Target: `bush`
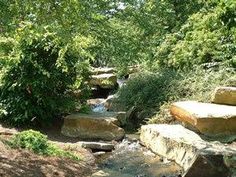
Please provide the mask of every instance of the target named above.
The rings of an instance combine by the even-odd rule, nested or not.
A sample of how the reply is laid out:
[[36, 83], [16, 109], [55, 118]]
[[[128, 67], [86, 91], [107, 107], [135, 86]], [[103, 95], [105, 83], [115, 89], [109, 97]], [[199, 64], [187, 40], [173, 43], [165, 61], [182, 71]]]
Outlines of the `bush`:
[[120, 104], [125, 106], [126, 110], [127, 110], [133, 106], [144, 109], [150, 107], [156, 106], [156, 103], [161, 103], [164, 99], [165, 101], [168, 94], [166, 89], [174, 78], [178, 78], [178, 74], [173, 70], [164, 70], [166, 71], [156, 73], [150, 72], [145, 72], [136, 76], [132, 79], [128, 80], [128, 81], [125, 86], [120, 89], [118, 93], [118, 98], [117, 102], [121, 103]]
[[[186, 22], [181, 28], [178, 32], [171, 33], [166, 35], [163, 41], [155, 50], [155, 57], [154, 66], [167, 66], [177, 68], [190, 68], [195, 65], [199, 65], [205, 63], [214, 62], [227, 63], [232, 66], [236, 68], [236, 62], [235, 58], [236, 54], [236, 38], [235, 34], [236, 28], [236, 24], [235, 20], [236, 14], [236, 1], [221, 1], [223, 2], [210, 3], [198, 12], [190, 16]], [[153, 61], [151, 61], [151, 65], [153, 66]]]
[[60, 39], [56, 34], [49, 31], [46, 28], [42, 30], [36, 29], [30, 25], [26, 26], [21, 29], [16, 37], [18, 44], [13, 50], [18, 52], [18, 58], [16, 58], [4, 75], [2, 79], [2, 84], [0, 88], [0, 101], [7, 114], [4, 118], [10, 123], [18, 126], [21, 125], [26, 125], [33, 122], [36, 123], [49, 123], [51, 119], [63, 113], [67, 113], [74, 108], [74, 98], [69, 93], [69, 92], [76, 80], [76, 70], [77, 58], [68, 50], [69, 46], [67, 44], [63, 44]]
[[12, 139], [11, 143], [13, 147], [14, 147], [31, 150], [32, 151], [35, 153], [42, 154], [47, 154], [47, 150], [49, 145], [47, 141], [47, 137], [39, 132], [31, 130], [27, 130], [29, 131], [24, 131], [20, 133], [15, 135]]
[[157, 111], [155, 115], [149, 119], [149, 123], [168, 123], [173, 120], [169, 112], [169, 108], [172, 103], [176, 101], [194, 100], [204, 102], [211, 102], [212, 98], [214, 92], [216, 87], [221, 86], [236, 86], [236, 73], [233, 68], [229, 68], [223, 67], [216, 70], [212, 68], [210, 69], [203, 69], [200, 67], [195, 68], [197, 69], [187, 72], [181, 72], [182, 79], [176, 80], [172, 82], [176, 82], [176, 85], [170, 86], [168, 89], [171, 94], [169, 95], [167, 100], [159, 107], [158, 107]]
[[146, 118], [153, 116], [158, 110], [161, 105], [167, 100], [168, 100], [171, 94], [169, 89], [176, 86], [176, 81], [181, 79], [181, 75], [177, 72], [173, 70], [165, 70], [156, 73], [150, 72], [143, 72], [137, 75], [133, 78], [128, 81], [118, 92], [118, 96], [115, 102], [116, 106], [124, 108], [126, 111], [130, 110], [134, 108], [134, 113], [130, 119], [127, 123], [127, 129], [134, 129], [138, 128], [141, 124], [145, 123]]
[[70, 158], [75, 160], [79, 160], [79, 157], [71, 152], [65, 151], [52, 144], [48, 142], [47, 137], [39, 132], [32, 130], [26, 130], [28, 131], [23, 131], [17, 134], [13, 137], [9, 143], [12, 146], [10, 147], [17, 148], [26, 149], [34, 152], [35, 153], [42, 155], [53, 156], [65, 157]]
[[218, 69], [214, 68], [203, 69], [203, 67], [198, 67], [194, 69], [186, 71], [178, 71], [169, 69], [161, 70], [157, 73], [149, 72], [143, 73], [128, 81], [126, 85], [121, 88], [118, 93], [118, 99], [116, 100], [117, 104], [124, 105], [127, 111], [128, 110], [135, 106], [137, 112], [136, 115], [139, 115], [134, 122], [141, 123], [145, 122], [145, 118], [153, 117], [150, 121], [153, 123], [162, 122], [167, 122], [171, 121], [168, 109], [170, 104], [176, 101], [190, 100], [194, 100], [206, 102], [210, 102], [211, 100], [212, 94], [217, 86], [236, 85], [236, 74], [234, 69], [230, 68], [223, 67]]
[[10, 38], [8, 38], [0, 36], [0, 86], [2, 82], [2, 78], [4, 74], [7, 70], [7, 69], [11, 64], [14, 57], [12, 56], [10, 59], [9, 54], [13, 53], [13, 48], [15, 47], [16, 43], [16, 41], [14, 39]]

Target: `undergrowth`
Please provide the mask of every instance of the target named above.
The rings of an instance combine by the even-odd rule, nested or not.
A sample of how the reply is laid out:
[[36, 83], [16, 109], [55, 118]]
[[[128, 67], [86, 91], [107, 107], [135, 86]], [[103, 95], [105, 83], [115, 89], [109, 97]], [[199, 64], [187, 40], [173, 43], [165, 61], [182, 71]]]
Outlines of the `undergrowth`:
[[63, 150], [49, 142], [48, 141], [47, 136], [42, 134], [42, 133], [32, 130], [26, 130], [28, 131], [23, 131], [15, 135], [8, 143], [12, 148], [16, 148], [25, 149], [29, 150], [37, 154], [42, 155], [51, 156], [55, 156], [68, 158], [78, 161], [81, 159], [75, 154], [74, 154], [71, 152]]
[[167, 123], [172, 120], [168, 110], [170, 104], [176, 101], [193, 100], [205, 102], [210, 102], [214, 91], [216, 87], [221, 86], [236, 86], [236, 74], [234, 69], [225, 67], [213, 68], [204, 69], [203, 67], [198, 67], [194, 69], [186, 71], [180, 71], [168, 69], [160, 70], [157, 72], [144, 72], [129, 80], [126, 85], [119, 90], [118, 95], [118, 99], [116, 100], [116, 104], [125, 106], [126, 111], [130, 109], [134, 106], [136, 111], [137, 111], [135, 119], [136, 123], [140, 124], [148, 120], [148, 123]]

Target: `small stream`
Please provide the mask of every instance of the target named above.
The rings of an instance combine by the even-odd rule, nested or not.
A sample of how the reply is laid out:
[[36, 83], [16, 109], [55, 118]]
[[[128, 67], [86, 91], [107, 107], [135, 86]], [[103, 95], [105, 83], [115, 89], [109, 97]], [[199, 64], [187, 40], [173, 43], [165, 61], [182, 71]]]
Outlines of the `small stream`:
[[101, 157], [97, 159], [98, 161], [98, 167], [97, 172], [92, 177], [104, 176], [109, 177], [178, 177], [181, 172], [181, 168], [173, 162], [167, 160], [156, 155], [139, 144], [139, 142], [132, 142], [129, 140], [125, 139], [116, 145], [115, 150], [110, 153], [108, 153]]
[[[98, 168], [92, 177], [147, 177], [179, 177], [181, 173], [181, 167], [174, 163], [153, 153], [141, 145], [137, 138], [125, 138], [122, 142], [118, 142], [115, 147], [115, 148], [112, 152], [108, 152], [104, 154], [97, 157]], [[104, 100], [92, 107], [93, 112], [97, 112], [102, 113], [106, 112], [106, 108], [104, 106]]]

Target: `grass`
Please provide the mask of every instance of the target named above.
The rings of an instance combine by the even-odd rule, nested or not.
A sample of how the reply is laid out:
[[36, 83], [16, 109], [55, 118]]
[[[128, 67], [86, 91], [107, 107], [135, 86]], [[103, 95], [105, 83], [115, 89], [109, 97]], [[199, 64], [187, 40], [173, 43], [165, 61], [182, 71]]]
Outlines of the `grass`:
[[221, 86], [236, 86], [236, 73], [234, 69], [225, 67], [213, 68], [204, 69], [203, 67], [198, 67], [194, 69], [187, 71], [179, 71], [168, 69], [161, 70], [157, 72], [143, 72], [135, 77], [129, 80], [126, 85], [119, 90], [118, 95], [118, 99], [116, 100], [116, 104], [124, 106], [126, 110], [130, 110], [134, 105], [137, 111], [134, 123], [135, 122], [139, 125], [148, 121], [148, 123], [167, 123], [172, 120], [168, 110], [170, 104], [176, 101], [193, 100], [201, 101], [206, 102], [210, 102], [214, 91], [216, 87]]
[[21, 149], [26, 149], [31, 151], [35, 153], [40, 155], [51, 156], [63, 157], [75, 160], [75, 161], [79, 161], [80, 159], [80, 157], [73, 153], [69, 151], [66, 151], [49, 142], [48, 141], [47, 136], [40, 133], [40, 132], [32, 130], [26, 130], [28, 131], [23, 131], [13, 136], [11, 140], [6, 143], [11, 146], [9, 147]]

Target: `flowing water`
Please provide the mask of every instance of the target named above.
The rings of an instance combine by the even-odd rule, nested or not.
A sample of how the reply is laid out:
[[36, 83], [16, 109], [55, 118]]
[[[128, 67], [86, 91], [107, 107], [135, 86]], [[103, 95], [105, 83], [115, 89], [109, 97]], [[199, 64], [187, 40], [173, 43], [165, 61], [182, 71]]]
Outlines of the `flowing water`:
[[[115, 177], [177, 177], [181, 172], [181, 168], [173, 162], [167, 160], [156, 155], [150, 151], [140, 145], [138, 141], [134, 142], [124, 139], [121, 143], [117, 144], [114, 151], [103, 156], [98, 159], [98, 168], [97, 177], [100, 172], [100, 176]], [[95, 173], [93, 177], [96, 177], [96, 173]]]
[[[92, 177], [99, 177], [103, 176], [110, 177], [178, 177], [181, 173], [181, 169], [178, 165], [173, 162], [169, 161], [166, 159], [158, 156], [153, 153], [141, 145], [137, 139], [131, 141], [126, 138], [121, 142], [117, 143], [114, 150], [111, 152], [106, 153], [98, 157], [97, 160], [98, 167], [97, 172], [92, 175]], [[104, 101], [93, 106], [93, 112], [105, 113], [106, 111], [104, 105]]]

